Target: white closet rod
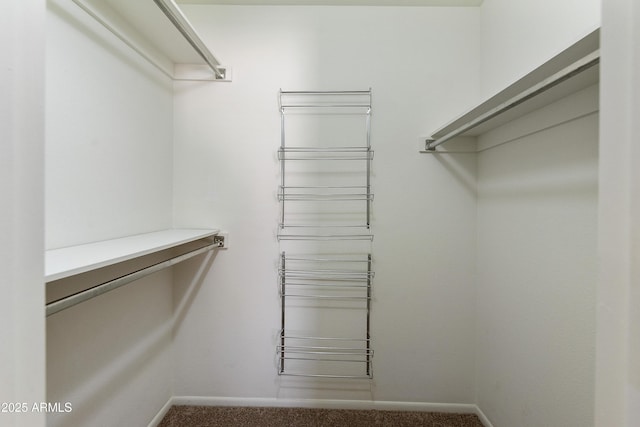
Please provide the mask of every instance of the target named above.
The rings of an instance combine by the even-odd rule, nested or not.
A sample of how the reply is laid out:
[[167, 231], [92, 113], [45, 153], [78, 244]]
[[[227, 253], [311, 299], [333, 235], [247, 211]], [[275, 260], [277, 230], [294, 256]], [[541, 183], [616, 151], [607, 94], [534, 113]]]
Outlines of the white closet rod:
[[479, 125], [537, 96], [559, 84], [598, 64], [600, 60], [600, 56], [599, 49], [588, 55], [519, 94], [512, 98], [441, 137], [436, 139], [427, 140], [426, 149], [432, 151], [438, 146], [457, 136], [461, 135]]
[[208, 49], [186, 17], [173, 0], [153, 0], [157, 5], [180, 32], [194, 49], [210, 67], [218, 79], [225, 79], [225, 73], [220, 63]]
[[56, 313], [125, 285], [141, 278], [149, 275], [201, 254], [212, 250], [221, 248], [224, 244], [219, 241], [214, 241], [214, 243], [167, 260], [117, 278], [91, 288], [50, 303], [46, 305], [46, 315], [47, 317]]
[[[212, 70], [218, 79], [225, 79], [226, 71], [215, 57], [208, 49], [194, 30], [192, 26], [173, 0], [153, 0], [156, 4], [195, 50], [203, 59]], [[161, 64], [130, 41], [97, 13], [80, 0], [71, 0], [80, 8], [129, 47], [168, 77], [174, 80], [177, 80], [172, 73], [168, 72]]]

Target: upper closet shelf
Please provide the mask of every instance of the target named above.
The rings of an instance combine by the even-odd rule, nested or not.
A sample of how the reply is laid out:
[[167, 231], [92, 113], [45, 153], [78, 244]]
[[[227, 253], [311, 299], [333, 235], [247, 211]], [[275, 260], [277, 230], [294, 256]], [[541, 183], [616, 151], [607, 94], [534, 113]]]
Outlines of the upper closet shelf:
[[207, 47], [174, 0], [133, 1], [129, 0], [73, 0], [73, 2], [123, 42], [166, 75], [175, 80], [198, 80], [231, 81], [230, 69], [222, 65]]
[[454, 120], [433, 132], [430, 138], [426, 138], [423, 153], [434, 152], [436, 147], [458, 136], [477, 136], [506, 123], [594, 84], [599, 81], [599, 29], [597, 29], [515, 82]]
[[75, 246], [45, 251], [45, 281], [49, 282], [123, 262], [139, 257], [175, 247], [188, 243], [218, 235], [219, 230], [203, 229], [170, 229], [166, 230]]

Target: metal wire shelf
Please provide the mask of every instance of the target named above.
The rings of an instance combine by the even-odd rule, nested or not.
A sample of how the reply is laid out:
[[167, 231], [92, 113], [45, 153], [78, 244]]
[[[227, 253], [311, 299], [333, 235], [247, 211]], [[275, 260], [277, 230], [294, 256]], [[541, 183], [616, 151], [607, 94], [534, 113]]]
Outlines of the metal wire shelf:
[[[282, 376], [293, 376], [325, 378], [371, 379], [373, 375], [373, 361], [374, 351], [371, 347], [370, 338], [320, 337], [306, 336], [296, 336], [286, 335], [283, 329], [279, 333], [280, 344], [275, 347], [279, 366], [278, 374]], [[344, 367], [340, 373], [328, 373], [322, 371], [326, 369], [335, 369], [334, 365], [340, 365]], [[352, 364], [361, 365], [358, 373], [344, 364]], [[308, 371], [310, 365], [313, 370]], [[292, 364], [297, 366], [289, 368]]]

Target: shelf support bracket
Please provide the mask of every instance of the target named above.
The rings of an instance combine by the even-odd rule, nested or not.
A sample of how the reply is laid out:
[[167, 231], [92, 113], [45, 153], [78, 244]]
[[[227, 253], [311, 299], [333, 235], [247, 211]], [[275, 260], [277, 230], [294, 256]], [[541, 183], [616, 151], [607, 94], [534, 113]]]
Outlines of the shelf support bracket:
[[226, 234], [220, 234], [213, 236], [213, 245], [220, 249], [225, 249], [227, 248], [226, 241]]

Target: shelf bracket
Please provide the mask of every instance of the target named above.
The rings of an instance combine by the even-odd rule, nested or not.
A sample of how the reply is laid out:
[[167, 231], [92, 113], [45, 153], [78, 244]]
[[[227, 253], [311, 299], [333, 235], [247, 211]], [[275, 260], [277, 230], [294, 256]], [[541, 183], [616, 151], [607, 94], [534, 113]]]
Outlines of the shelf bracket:
[[432, 145], [436, 140], [432, 138], [426, 138], [425, 141], [425, 145], [424, 150], [427, 151], [434, 151], [436, 150], [435, 146], [432, 146]]
[[220, 233], [220, 234], [213, 236], [213, 245], [220, 249], [226, 249], [228, 248], [227, 243], [228, 239], [228, 234], [226, 233]]

